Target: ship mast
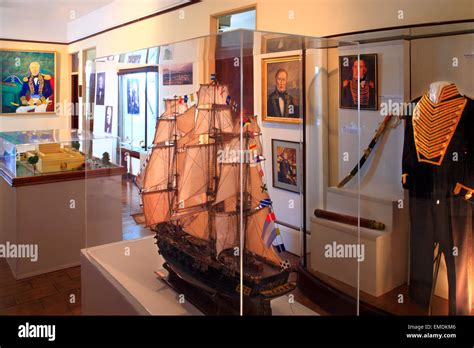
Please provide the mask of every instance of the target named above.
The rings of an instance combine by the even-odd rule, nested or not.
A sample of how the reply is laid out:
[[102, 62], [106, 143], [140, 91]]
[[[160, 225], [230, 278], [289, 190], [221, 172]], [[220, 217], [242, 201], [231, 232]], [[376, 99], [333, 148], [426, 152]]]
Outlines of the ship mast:
[[[177, 189], [178, 185], [179, 175], [177, 168], [178, 150], [178, 128], [177, 124], [178, 108], [177, 98], [176, 95], [173, 99], [174, 107], [174, 111], [171, 117], [174, 117], [173, 134], [173, 144], [174, 150], [172, 164], [173, 162], [172, 173], [172, 180], [168, 185]], [[174, 196], [169, 198], [169, 206], [170, 212], [172, 212], [176, 203], [174, 198], [176, 194]], [[177, 233], [179, 229], [179, 220], [176, 220], [175, 223]]]
[[216, 197], [215, 196], [214, 188], [216, 187], [214, 183], [217, 179], [217, 146], [216, 141], [218, 140], [215, 133], [216, 131], [215, 123], [216, 117], [216, 85], [214, 85], [212, 89], [212, 102], [210, 112], [210, 117], [208, 131], [209, 140], [213, 139], [214, 146], [208, 146], [208, 162], [209, 166], [208, 175], [208, 186], [207, 190], [208, 204], [208, 223], [210, 244], [211, 256], [213, 257], [217, 257], [216, 248], [216, 239], [215, 216], [213, 203], [209, 203], [215, 199], [209, 199], [210, 196]]
[[[242, 181], [243, 185], [241, 189], [243, 189], [243, 202], [239, 202], [243, 205], [243, 215], [242, 219], [239, 219], [239, 223], [241, 220], [244, 226], [238, 231], [242, 231], [243, 235], [240, 240], [242, 244], [240, 247], [241, 249], [242, 255], [246, 255], [243, 251], [247, 249], [247, 221], [248, 216], [251, 209], [251, 203], [249, 202], [248, 181], [249, 166], [251, 161], [249, 149], [249, 138], [250, 134], [246, 130], [243, 123], [244, 122], [243, 117], [243, 113], [239, 121], [240, 128], [240, 132], [244, 132], [242, 139], [245, 143], [241, 147], [240, 157], [241, 165], [243, 165], [242, 171], [243, 179]], [[239, 206], [238, 212], [241, 211]], [[249, 153], [249, 155], [243, 155]]]

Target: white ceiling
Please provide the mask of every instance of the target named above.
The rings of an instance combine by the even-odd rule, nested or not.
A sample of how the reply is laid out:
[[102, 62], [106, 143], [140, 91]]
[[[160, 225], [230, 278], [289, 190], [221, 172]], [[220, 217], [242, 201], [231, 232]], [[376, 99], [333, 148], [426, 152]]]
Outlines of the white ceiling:
[[[35, 20], [39, 17], [45, 18], [49, 21], [52, 20], [58, 23], [66, 23], [83, 16], [93, 11], [114, 1], [115, 0], [2, 0], [0, 3], [0, 8], [2, 17], [20, 17], [23, 19]], [[72, 17], [69, 16], [73, 10]]]
[[188, 1], [176, 0], [0, 0], [0, 38], [41, 41], [66, 42], [80, 38], [82, 33], [89, 35], [111, 27], [176, 5]]

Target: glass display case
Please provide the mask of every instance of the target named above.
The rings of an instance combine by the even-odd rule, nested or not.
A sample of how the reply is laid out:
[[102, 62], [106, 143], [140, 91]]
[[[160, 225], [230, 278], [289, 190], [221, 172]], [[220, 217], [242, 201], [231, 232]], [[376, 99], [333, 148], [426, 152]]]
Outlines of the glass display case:
[[[39, 275], [80, 264], [80, 250], [87, 245], [91, 246], [114, 242], [121, 240], [121, 234], [87, 222], [87, 217], [96, 214], [107, 220], [110, 226], [118, 226], [121, 230], [121, 207], [110, 201], [120, 201], [120, 188], [121, 178], [125, 171], [120, 165], [117, 137], [111, 136], [98, 136], [85, 131], [59, 129], [6, 132], [0, 132], [0, 206], [2, 213], [0, 220], [0, 238], [4, 241], [24, 241], [36, 245], [40, 257], [33, 261], [27, 258], [6, 257], [7, 261], [14, 277], [20, 279]], [[86, 200], [86, 193], [88, 189], [100, 193], [92, 200]], [[104, 195], [102, 190], [109, 190], [112, 194]]]
[[120, 157], [118, 157], [118, 138], [111, 135], [104, 135], [98, 136], [86, 131], [57, 129], [55, 130], [29, 131], [0, 132], [0, 172], [11, 181], [33, 177], [49, 176], [59, 174], [73, 174], [81, 173], [84, 177], [86, 171], [108, 170], [120, 167]]
[[[474, 38], [474, 21], [469, 21], [435, 25], [421, 25], [390, 30], [372, 31], [333, 38], [359, 42], [359, 55], [365, 75], [360, 88], [360, 122], [355, 121], [354, 109], [347, 108], [344, 77], [339, 78], [339, 100], [331, 102], [338, 118], [330, 125], [329, 156], [333, 158], [325, 200], [327, 210], [356, 217], [354, 227], [346, 227], [351, 220], [348, 216], [340, 216], [338, 222], [329, 222], [327, 214], [320, 211], [312, 222], [307, 279], [313, 290], [330, 305], [326, 295], [339, 305], [329, 308], [335, 314], [352, 314], [353, 303], [358, 303], [358, 313], [362, 315], [386, 314], [405, 315], [473, 315], [474, 286], [472, 205], [473, 153], [469, 132], [474, 90], [474, 61], [472, 57]], [[358, 255], [363, 255], [354, 274], [347, 272], [346, 262], [349, 252]], [[344, 75], [344, 63], [353, 53], [338, 49], [334, 57], [335, 64], [339, 60], [339, 73]], [[323, 246], [334, 240], [344, 257], [329, 258]], [[331, 143], [337, 144], [339, 156], [332, 156]], [[349, 245], [360, 245], [361, 250], [345, 248]], [[355, 200], [357, 211], [346, 205]]]
[[[329, 155], [328, 144], [332, 109], [328, 102], [339, 99], [334, 74], [337, 69], [337, 50], [351, 53], [352, 64], [357, 61], [358, 47], [356, 43], [275, 33], [237, 30], [159, 46], [157, 95], [159, 115], [153, 128], [150, 119], [147, 128], [156, 130], [147, 143], [153, 144], [142, 157], [140, 169], [126, 185], [130, 200], [141, 205], [127, 217], [130, 227], [123, 231], [126, 241], [109, 248], [87, 248], [89, 262], [101, 264], [115, 288], [118, 284], [126, 289], [128, 302], [146, 309], [137, 313], [160, 314], [301, 314], [300, 308], [312, 315], [325, 312], [317, 305], [304, 306], [300, 303], [311, 303], [307, 296], [296, 293], [297, 267], [307, 268], [311, 261], [309, 255], [313, 209], [324, 207], [330, 168], [328, 157], [339, 157], [337, 150]], [[116, 76], [115, 84], [106, 87], [108, 91], [119, 91], [114, 98], [125, 108], [133, 104], [133, 95], [128, 91], [119, 69], [121, 55], [98, 58], [96, 70]], [[358, 133], [360, 123], [359, 111], [356, 106], [348, 116], [349, 126], [347, 134], [353, 141], [351, 156], [361, 156]], [[131, 111], [130, 124], [135, 127], [145, 115], [146, 105], [138, 104], [136, 115]], [[346, 272], [357, 278], [358, 260], [350, 257], [345, 264]], [[357, 198], [345, 204], [357, 216]], [[351, 81], [358, 85], [359, 79], [356, 69]], [[349, 96], [357, 101], [358, 91], [356, 87]], [[352, 314], [357, 314], [357, 304], [353, 303]], [[114, 310], [104, 305], [103, 314]], [[355, 286], [352, 294], [356, 299], [359, 291]], [[356, 226], [352, 231], [357, 241], [358, 230]], [[100, 216], [94, 216], [94, 224], [100, 223]], [[89, 190], [90, 200], [97, 193]], [[156, 285], [163, 291], [156, 292]], [[138, 51], [146, 55], [146, 49]]]
[[[448, 25], [426, 26], [364, 33], [342, 38], [313, 38], [283, 34], [238, 30], [160, 46], [158, 89], [160, 114], [151, 146], [134, 180], [142, 214], [140, 237], [149, 233], [159, 249], [153, 264], [163, 287], [182, 293], [197, 310], [204, 313], [265, 314], [278, 312], [279, 305], [294, 295], [297, 302], [311, 303], [312, 311], [323, 314], [372, 315], [382, 314], [421, 315], [472, 314], [473, 287], [472, 212], [472, 164], [468, 114], [472, 112], [472, 63], [473, 21]], [[226, 299], [213, 296], [226, 293]]]

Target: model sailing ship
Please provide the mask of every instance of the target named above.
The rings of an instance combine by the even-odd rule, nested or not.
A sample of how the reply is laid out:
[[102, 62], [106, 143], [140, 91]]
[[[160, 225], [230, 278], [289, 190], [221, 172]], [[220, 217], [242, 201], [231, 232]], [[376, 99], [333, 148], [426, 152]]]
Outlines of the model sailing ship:
[[[295, 284], [288, 281], [291, 268], [287, 261], [282, 262], [277, 253], [283, 248], [279, 231], [274, 224], [275, 219], [269, 196], [262, 178], [260, 130], [254, 117], [233, 122], [227, 87], [216, 83], [200, 85], [197, 104], [182, 113], [178, 112], [180, 102], [176, 99], [166, 100], [166, 110], [158, 121], [153, 146], [144, 169], [137, 179], [141, 192], [146, 225], [155, 232], [159, 252], [166, 261], [164, 266], [169, 272], [168, 279], [172, 286], [182, 291], [186, 287], [190, 296], [198, 289], [200, 294], [193, 303], [206, 313], [238, 314], [240, 309], [241, 291], [243, 295], [243, 311], [247, 314], [271, 314], [269, 301], [287, 293], [295, 288]], [[243, 287], [241, 287], [241, 269], [243, 269]], [[240, 256], [241, 244], [244, 251]], [[245, 158], [239, 153], [246, 153]]]

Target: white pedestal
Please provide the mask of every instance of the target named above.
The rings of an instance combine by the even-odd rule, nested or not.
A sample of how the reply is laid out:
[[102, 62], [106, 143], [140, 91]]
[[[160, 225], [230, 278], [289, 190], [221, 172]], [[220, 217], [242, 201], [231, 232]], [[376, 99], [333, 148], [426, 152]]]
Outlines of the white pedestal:
[[[139, 239], [114, 243], [82, 250], [81, 259], [82, 309], [83, 315], [203, 315], [198, 309], [188, 302], [180, 303], [178, 294], [163, 282], [157, 279], [155, 271], [162, 269], [163, 259], [158, 253], [153, 236], [149, 236]], [[298, 303], [290, 304], [286, 297], [281, 297], [271, 302], [273, 315], [319, 315]]]
[[[387, 227], [382, 231], [364, 228], [360, 228], [360, 242], [365, 248], [364, 261], [359, 264], [360, 281], [358, 281], [358, 261], [354, 258], [329, 258], [325, 256], [325, 247], [334, 243], [357, 245], [359, 240], [359, 232], [358, 227], [313, 217], [311, 221], [311, 269], [323, 273], [356, 288], [360, 285], [360, 290], [377, 297], [407, 282], [408, 242], [408, 207], [398, 209], [398, 202], [383, 198], [360, 195], [360, 213], [362, 217], [383, 222]], [[327, 210], [349, 215], [357, 216], [357, 193], [346, 189], [329, 188], [327, 194]]]
[[69, 180], [20, 186], [10, 186], [0, 177], [0, 243], [4, 245], [7, 243], [19, 245], [37, 245], [38, 255], [37, 261], [32, 262], [30, 258], [6, 258], [16, 280], [79, 265], [80, 261], [80, 250], [87, 246], [93, 246], [122, 240], [121, 174], [103, 177]]

